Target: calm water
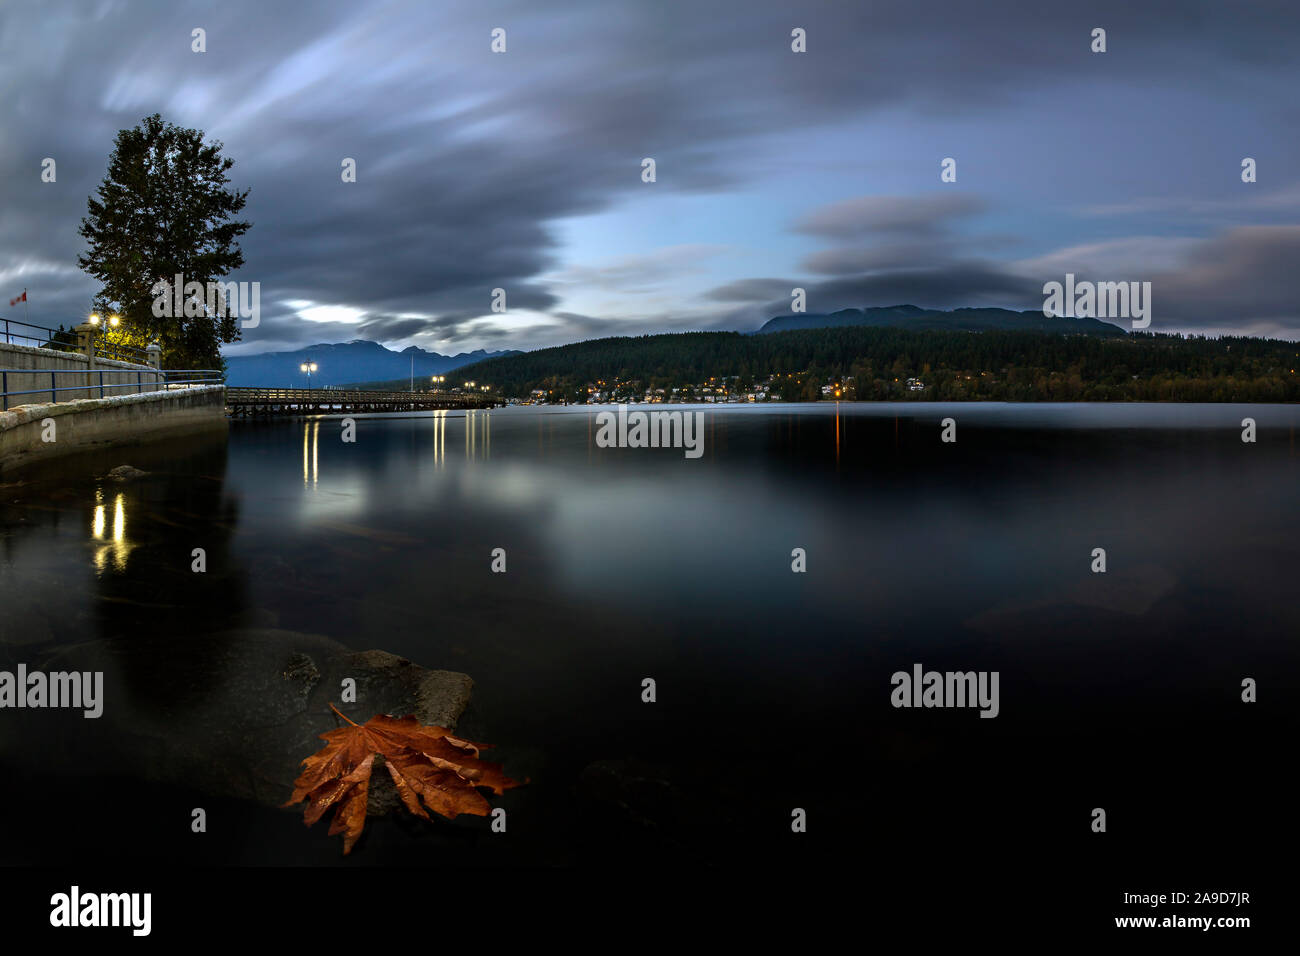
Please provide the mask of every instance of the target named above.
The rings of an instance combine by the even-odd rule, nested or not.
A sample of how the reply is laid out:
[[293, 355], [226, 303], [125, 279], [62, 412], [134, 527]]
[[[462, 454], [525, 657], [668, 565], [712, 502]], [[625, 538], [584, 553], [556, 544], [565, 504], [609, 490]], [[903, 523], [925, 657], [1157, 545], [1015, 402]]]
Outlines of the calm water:
[[[184, 642], [231, 628], [274, 627], [326, 635], [356, 649], [383, 648], [424, 666], [468, 672], [477, 684], [461, 732], [494, 743], [507, 771], [532, 782], [505, 797], [511, 833], [393, 819], [373, 822], [349, 864], [553, 864], [618, 860], [698, 864], [942, 858], [977, 878], [991, 866], [1115, 868], [1127, 875], [1157, 860], [1207, 866], [1221, 881], [1244, 845], [1271, 854], [1273, 813], [1283, 814], [1282, 768], [1293, 761], [1300, 668], [1298, 408], [1291, 406], [906, 406], [705, 408], [705, 455], [688, 461], [680, 450], [596, 448], [596, 409], [564, 408], [358, 418], [356, 443], [340, 441], [340, 419], [232, 424], [228, 437], [133, 449], [62, 463], [0, 489], [0, 655], [7, 668], [65, 645], [96, 640]], [[3, 860], [157, 857], [199, 862], [338, 863], [338, 840], [286, 813], [86, 770], [62, 754], [82, 720], [50, 711], [2, 732], [6, 817], [39, 821], [6, 843]], [[917, 663], [934, 670], [999, 670], [1001, 715], [984, 721], [974, 711], [893, 709], [889, 675]], [[129, 690], [142, 699], [183, 700], [194, 689], [169, 685], [164, 654]], [[210, 807], [212, 840], [187, 840], [189, 807]], [[151, 473], [124, 485], [92, 477], [125, 462]], [[1087, 829], [1096, 806], [1111, 815], [1104, 853]], [[809, 811], [809, 833], [789, 833], [791, 807]], [[939, 418], [957, 418], [957, 444], [941, 444]], [[1259, 704], [1240, 702], [1241, 678], [1259, 681]], [[1244, 416], [1259, 421], [1258, 443], [1239, 440]], [[658, 703], [640, 702], [642, 678], [657, 680]], [[208, 573], [190, 572], [194, 547], [207, 549]], [[507, 550], [507, 573], [490, 573], [492, 549]], [[806, 549], [807, 573], [791, 573], [791, 549]], [[1096, 547], [1107, 549], [1107, 574], [1089, 572]], [[91, 786], [104, 811], [77, 810]]]

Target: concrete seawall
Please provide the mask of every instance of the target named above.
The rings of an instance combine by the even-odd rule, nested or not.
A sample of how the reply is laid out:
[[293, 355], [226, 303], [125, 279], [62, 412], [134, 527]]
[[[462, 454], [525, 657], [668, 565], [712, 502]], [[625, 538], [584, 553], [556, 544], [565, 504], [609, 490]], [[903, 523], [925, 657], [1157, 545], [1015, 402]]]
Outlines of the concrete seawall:
[[[11, 408], [30, 402], [75, 400], [129, 394], [139, 391], [151, 391], [165, 378], [163, 373], [148, 366], [98, 358], [91, 372], [87, 356], [80, 352], [27, 347], [0, 343], [0, 369], [5, 374], [1, 391], [34, 393], [10, 397], [7, 404]], [[63, 374], [51, 376], [50, 372], [87, 371], [87, 376]], [[51, 386], [73, 390], [50, 393]], [[102, 396], [100, 392], [101, 379], [105, 388]], [[135, 386], [112, 388], [116, 385]]]
[[[226, 428], [224, 386], [216, 385], [54, 403], [24, 405], [0, 413], [0, 473], [7, 474], [30, 463], [90, 449], [143, 442], [175, 434]], [[53, 434], [54, 441], [43, 440], [48, 434]]]

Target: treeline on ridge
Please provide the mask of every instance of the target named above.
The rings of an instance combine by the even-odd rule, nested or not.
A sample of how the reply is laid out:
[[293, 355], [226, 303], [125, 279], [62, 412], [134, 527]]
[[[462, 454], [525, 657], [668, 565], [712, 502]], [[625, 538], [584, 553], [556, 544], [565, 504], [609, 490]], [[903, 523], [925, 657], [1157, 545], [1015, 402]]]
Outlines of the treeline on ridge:
[[[494, 394], [523, 397], [540, 388], [554, 401], [586, 401], [588, 386], [602, 382], [627, 394], [654, 388], [687, 388], [728, 376], [739, 390], [751, 388], [777, 376], [773, 389], [789, 402], [820, 399], [825, 383], [845, 382], [844, 398], [879, 399], [1050, 401], [1234, 401], [1289, 402], [1300, 400], [1300, 345], [1287, 341], [1246, 337], [1209, 337], [1138, 333], [1115, 338], [1013, 331], [923, 331], [889, 328], [841, 327], [752, 335], [729, 332], [700, 332], [605, 338], [488, 360], [458, 369], [455, 376], [490, 383]], [[923, 391], [908, 390], [907, 379], [920, 379]]]

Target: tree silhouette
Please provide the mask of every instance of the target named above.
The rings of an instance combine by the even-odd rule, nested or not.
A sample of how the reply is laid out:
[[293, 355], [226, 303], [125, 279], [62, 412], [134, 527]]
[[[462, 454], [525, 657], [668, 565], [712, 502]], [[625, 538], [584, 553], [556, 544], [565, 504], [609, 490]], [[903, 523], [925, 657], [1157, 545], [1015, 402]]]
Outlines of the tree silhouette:
[[77, 261], [82, 269], [103, 283], [95, 302], [96, 310], [119, 312], [124, 322], [115, 339], [141, 348], [154, 340], [162, 346], [164, 364], [170, 368], [220, 367], [220, 345], [239, 339], [238, 319], [231, 309], [210, 311], [205, 303], [197, 315], [172, 314], [154, 315], [155, 283], [172, 283], [176, 274], [205, 286], [244, 264], [237, 240], [252, 224], [234, 219], [244, 206], [248, 193], [229, 190], [227, 173], [234, 161], [221, 155], [222, 143], [204, 143], [202, 131], [177, 127], [153, 113], [138, 126], [118, 132], [107, 173], [95, 196], [88, 198], [89, 215], [83, 219], [79, 231], [90, 247]]

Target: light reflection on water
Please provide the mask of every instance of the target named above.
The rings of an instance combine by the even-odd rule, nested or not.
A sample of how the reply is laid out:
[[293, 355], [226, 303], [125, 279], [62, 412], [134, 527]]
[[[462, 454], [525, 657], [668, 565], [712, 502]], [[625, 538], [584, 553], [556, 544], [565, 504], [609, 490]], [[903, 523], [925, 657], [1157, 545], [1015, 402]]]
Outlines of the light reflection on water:
[[[468, 672], [492, 741], [543, 753], [552, 776], [520, 799], [558, 800], [548, 811], [577, 833], [583, 821], [562, 816], [572, 782], [593, 761], [645, 756], [733, 783], [743, 801], [699, 790], [701, 804], [754, 807], [774, 818], [811, 798], [801, 779], [771, 779], [771, 752], [838, 769], [840, 784], [815, 791], [827, 818], [854, 820], [857, 795], [896, 754], [980, 754], [963, 734], [996, 733], [1025, 773], [1063, 735], [1100, 736], [1178, 721], [1227, 735], [1233, 725], [1206, 702], [1221, 674], [1264, 675], [1276, 695], [1293, 690], [1300, 608], [1287, 599], [1300, 558], [1294, 407], [901, 406], [707, 407], [705, 457], [685, 460], [679, 450], [596, 448], [592, 407], [356, 417], [356, 442], [341, 442], [341, 417], [233, 425], [227, 444], [186, 454], [129, 450], [104, 464], [137, 464], [151, 474], [123, 488], [70, 478], [58, 496], [26, 492], [6, 524], [0, 596], [27, 632], [55, 644], [162, 631], [176, 638], [235, 627], [276, 627], [328, 635], [355, 649], [383, 648], [424, 666]], [[929, 667], [1000, 668], [1006, 703], [998, 720], [923, 726], [888, 709], [889, 673], [919, 660]], [[663, 704], [644, 708], [636, 692], [647, 675], [658, 679]], [[1260, 444], [1240, 442], [1240, 420], [1248, 414], [1260, 421]], [[199, 545], [208, 551], [208, 574], [192, 574], [187, 557]], [[1107, 547], [1110, 572], [1088, 573], [1093, 547]], [[939, 442], [939, 421], [957, 418], [958, 443]], [[490, 572], [493, 548], [507, 549], [508, 573]], [[791, 573], [791, 549], [806, 549], [808, 573]], [[1125, 766], [1124, 784], [1148, 771]]]
[[133, 546], [127, 539], [126, 520], [126, 496], [118, 491], [113, 497], [113, 518], [111, 535], [106, 533], [106, 508], [103, 500], [104, 496], [101, 487], [95, 490], [95, 499], [91, 535], [94, 542], [105, 542], [94, 547], [93, 560], [96, 573], [102, 575], [108, 568], [110, 564], [115, 571], [122, 573], [126, 571], [128, 558]]

